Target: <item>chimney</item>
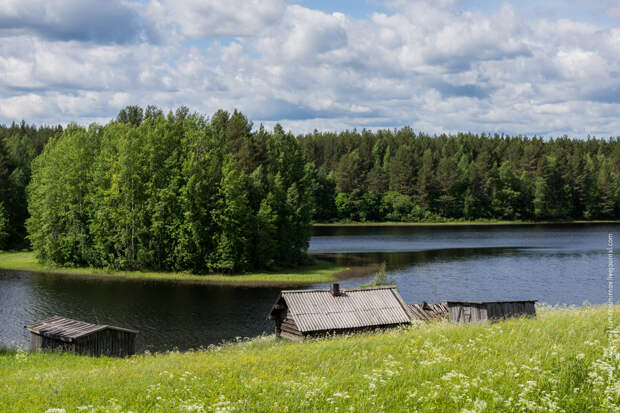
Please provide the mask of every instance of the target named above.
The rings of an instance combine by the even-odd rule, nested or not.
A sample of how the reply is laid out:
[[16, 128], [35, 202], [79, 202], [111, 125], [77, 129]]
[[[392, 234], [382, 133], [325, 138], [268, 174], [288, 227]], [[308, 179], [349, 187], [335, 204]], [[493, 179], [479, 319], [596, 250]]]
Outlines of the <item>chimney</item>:
[[332, 283], [331, 286], [330, 290], [333, 296], [340, 296], [341, 294], [340, 287], [338, 283]]

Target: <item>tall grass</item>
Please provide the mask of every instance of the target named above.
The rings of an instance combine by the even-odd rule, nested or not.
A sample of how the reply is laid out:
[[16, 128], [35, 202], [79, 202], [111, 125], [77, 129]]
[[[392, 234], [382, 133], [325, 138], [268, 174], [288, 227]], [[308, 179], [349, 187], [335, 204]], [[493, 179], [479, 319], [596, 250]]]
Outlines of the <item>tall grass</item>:
[[373, 280], [369, 283], [360, 286], [362, 287], [372, 287], [379, 286], [388, 285], [392, 283], [386, 272], [386, 262], [382, 262], [378, 267], [377, 271]]
[[[22, 351], [0, 353], [0, 412], [44, 412], [49, 409], [90, 412], [121, 411], [223, 412], [240, 411], [410, 412], [445, 411], [470, 412], [495, 411], [527, 411], [604, 412], [618, 410], [620, 383], [618, 379], [618, 354], [609, 351], [607, 336], [607, 310], [603, 306], [569, 309], [541, 310], [537, 319], [514, 320], [484, 325], [454, 326], [445, 323], [423, 324], [400, 330], [298, 343], [279, 341], [270, 336], [196, 352], [142, 355], [126, 359], [92, 358], [61, 354], [29, 354]], [[614, 319], [620, 315], [620, 310], [614, 307]]]

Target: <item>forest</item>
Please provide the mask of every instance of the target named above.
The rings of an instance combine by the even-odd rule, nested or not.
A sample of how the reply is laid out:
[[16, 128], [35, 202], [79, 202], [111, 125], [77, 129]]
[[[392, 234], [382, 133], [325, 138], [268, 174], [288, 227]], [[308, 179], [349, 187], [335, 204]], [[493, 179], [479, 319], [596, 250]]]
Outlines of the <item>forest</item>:
[[31, 177], [31, 161], [39, 155], [50, 138], [63, 132], [62, 126], [51, 127], [45, 126], [38, 127], [21, 122], [20, 124], [14, 123], [10, 126], [0, 125], [0, 250], [5, 248], [20, 249], [28, 246], [25, 222], [28, 216], [26, 189]]
[[620, 139], [570, 139], [566, 137], [552, 139], [464, 133], [435, 136], [414, 132], [409, 126], [398, 130], [360, 131], [345, 131], [337, 134], [316, 132], [298, 137], [306, 158], [317, 170], [318, 187], [314, 193], [318, 202], [313, 217], [314, 221], [429, 221], [486, 219], [505, 220], [572, 220], [617, 219], [620, 215]]
[[116, 119], [105, 125], [32, 126], [25, 123], [0, 126], [0, 249], [32, 248], [40, 260], [62, 265], [183, 271], [228, 273], [296, 266], [305, 262], [312, 222], [431, 222], [488, 219], [497, 220], [576, 220], [617, 219], [620, 215], [620, 138], [594, 139], [547, 138], [464, 133], [437, 136], [414, 132], [412, 128], [311, 133], [295, 136], [278, 125], [271, 130], [254, 126], [242, 113], [219, 111], [209, 118], [183, 107], [166, 114], [154, 106], [129, 106], [120, 111]]
[[40, 260], [63, 265], [178, 271], [233, 273], [263, 268], [292, 267], [304, 263], [311, 231], [310, 187], [304, 157], [294, 136], [277, 126], [269, 134], [262, 128], [252, 133], [252, 125], [242, 113], [218, 111], [209, 120], [182, 107], [166, 115], [150, 106], [146, 110], [132, 107], [120, 112], [117, 120], [104, 126], [94, 124], [86, 128], [70, 124], [62, 134], [52, 138], [32, 164], [32, 177], [28, 189], [30, 215], [26, 223], [30, 244]]

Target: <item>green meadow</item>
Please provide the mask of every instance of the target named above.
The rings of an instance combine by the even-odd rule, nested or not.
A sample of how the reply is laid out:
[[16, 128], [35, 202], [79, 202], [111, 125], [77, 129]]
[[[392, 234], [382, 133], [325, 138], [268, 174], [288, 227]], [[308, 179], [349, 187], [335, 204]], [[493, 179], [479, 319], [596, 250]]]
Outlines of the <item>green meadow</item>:
[[117, 271], [88, 267], [64, 267], [48, 265], [38, 262], [33, 252], [0, 252], [0, 269], [38, 272], [52, 274], [110, 278], [166, 280], [211, 284], [234, 285], [305, 285], [330, 282], [347, 275], [348, 269], [324, 260], [315, 260], [314, 264], [293, 269], [273, 272], [264, 272], [246, 273], [234, 275], [211, 274], [205, 275], [198, 275], [182, 272]]
[[435, 411], [478, 412], [506, 411], [513, 412], [599, 412], [618, 411], [620, 388], [618, 372], [619, 356], [608, 337], [608, 326], [620, 317], [620, 307], [585, 307], [575, 308], [538, 308], [537, 319], [517, 319], [489, 324], [454, 326], [445, 322], [416, 325], [402, 329], [294, 343], [268, 336], [184, 353], [144, 354], [125, 359], [95, 358], [55, 353], [31, 353], [10, 350], [0, 353], [0, 412], [11, 412], [337, 412], [424, 412]]

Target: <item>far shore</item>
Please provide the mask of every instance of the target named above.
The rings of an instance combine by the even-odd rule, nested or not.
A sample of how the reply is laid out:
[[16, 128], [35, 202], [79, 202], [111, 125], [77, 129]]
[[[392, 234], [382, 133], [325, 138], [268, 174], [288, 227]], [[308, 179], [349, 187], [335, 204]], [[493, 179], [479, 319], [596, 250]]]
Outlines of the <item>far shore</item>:
[[497, 220], [475, 220], [471, 221], [451, 221], [429, 222], [395, 222], [391, 221], [381, 222], [345, 222], [323, 223], [313, 223], [313, 227], [372, 227], [383, 226], [387, 227], [412, 226], [426, 227], [427, 226], [507, 226], [530, 225], [561, 225], [584, 224], [620, 224], [620, 220], [570, 220], [548, 221], [525, 221], [513, 220], [509, 221]]
[[213, 274], [199, 275], [182, 272], [123, 271], [118, 271], [95, 268], [80, 268], [52, 266], [39, 263], [33, 252], [29, 251], [0, 251], [0, 269], [16, 271], [26, 271], [53, 275], [92, 279], [142, 280], [169, 281], [188, 283], [230, 286], [260, 287], [307, 286], [314, 284], [327, 283], [342, 279], [360, 276], [376, 271], [376, 266], [343, 267], [322, 259], [315, 259], [314, 264], [287, 270], [273, 272], [249, 273], [234, 275]]

